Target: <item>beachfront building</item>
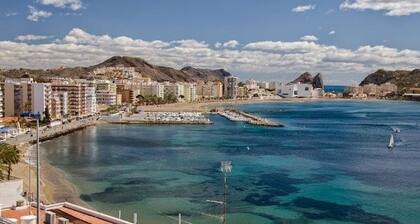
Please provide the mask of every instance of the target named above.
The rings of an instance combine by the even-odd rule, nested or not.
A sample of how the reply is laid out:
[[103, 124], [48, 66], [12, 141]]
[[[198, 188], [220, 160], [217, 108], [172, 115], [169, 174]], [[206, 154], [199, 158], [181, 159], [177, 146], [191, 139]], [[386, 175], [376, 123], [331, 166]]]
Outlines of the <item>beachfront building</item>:
[[178, 97], [176, 98], [180, 98], [184, 93], [184, 85], [180, 83], [175, 83], [165, 82], [164, 84], [163, 82], [164, 88], [164, 96], [172, 95]]
[[117, 88], [116, 84], [108, 80], [97, 80], [96, 83], [96, 98], [97, 104], [110, 106], [113, 105], [117, 105]]
[[6, 79], [4, 85], [4, 116], [9, 117], [19, 116], [23, 112], [28, 112], [32, 109], [31, 102], [31, 93], [32, 95], [31, 85], [34, 81], [30, 78], [24, 78], [20, 79]]
[[57, 118], [57, 114], [52, 114], [52, 91], [51, 84], [49, 83], [32, 83], [32, 89], [31, 87], [32, 92], [31, 107], [32, 105], [31, 112], [40, 114], [42, 119], [48, 114], [50, 115], [49, 119], [55, 119]]
[[96, 91], [96, 88], [93, 86], [90, 86], [86, 87], [86, 114], [95, 114], [97, 111]]
[[238, 95], [238, 88], [239, 78], [234, 76], [229, 76], [224, 78], [224, 97], [230, 99], [235, 99]]
[[258, 82], [258, 87], [262, 89], [269, 89], [270, 87], [270, 83], [265, 81], [262, 81]]
[[204, 99], [211, 98], [212, 96], [212, 87], [213, 83], [211, 82], [198, 82], [196, 85], [196, 95], [198, 99]]
[[278, 95], [283, 96], [281, 97], [292, 98], [294, 97], [299, 98], [308, 98], [312, 97], [313, 88], [312, 84], [298, 83], [291, 83], [289, 84], [280, 86], [278, 93]]
[[96, 102], [95, 89], [91, 84], [85, 83], [81, 83], [80, 81], [68, 80], [53, 80], [51, 85], [52, 87], [52, 91], [57, 94], [61, 94], [65, 92], [67, 93], [68, 103], [68, 114], [71, 116], [83, 116], [90, 115], [96, 112]]
[[212, 82], [211, 91], [211, 97], [217, 99], [222, 98], [223, 96], [223, 83], [219, 81], [214, 81], [216, 82]]
[[187, 102], [192, 102], [196, 100], [197, 99], [196, 90], [196, 84], [194, 83], [185, 83], [184, 86], [184, 92], [183, 97], [184, 95], [184, 100]]
[[252, 79], [248, 80], [245, 82], [246, 87], [250, 90], [258, 89], [259, 88], [258, 83], [256, 80]]
[[153, 83], [144, 84], [140, 85], [140, 95], [144, 97], [149, 96], [158, 96], [156, 97], [164, 98], [164, 97], [165, 90], [164, 92], [165, 87], [164, 84], [156, 82], [151, 82]]
[[68, 115], [68, 96], [67, 92], [52, 92], [51, 103], [51, 114], [55, 119], [59, 119], [66, 118]]

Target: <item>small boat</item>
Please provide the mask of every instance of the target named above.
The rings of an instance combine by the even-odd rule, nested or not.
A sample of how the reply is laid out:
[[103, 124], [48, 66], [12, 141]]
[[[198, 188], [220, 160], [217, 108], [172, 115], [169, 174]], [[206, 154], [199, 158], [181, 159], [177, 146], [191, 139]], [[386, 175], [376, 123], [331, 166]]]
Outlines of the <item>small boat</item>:
[[395, 135], [391, 134], [388, 146], [387, 145], [388, 149], [393, 149], [395, 147], [394, 136]]

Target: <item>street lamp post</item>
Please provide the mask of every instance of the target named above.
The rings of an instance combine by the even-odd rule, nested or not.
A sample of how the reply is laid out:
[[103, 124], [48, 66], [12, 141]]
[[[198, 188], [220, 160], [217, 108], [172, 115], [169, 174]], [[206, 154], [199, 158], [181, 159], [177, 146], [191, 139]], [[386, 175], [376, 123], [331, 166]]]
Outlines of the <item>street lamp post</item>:
[[37, 207], [36, 216], [37, 216], [36, 220], [36, 224], [40, 224], [40, 159], [39, 140], [39, 130], [40, 114], [38, 113], [22, 113], [21, 116], [24, 117], [29, 117], [35, 119], [36, 119], [36, 194], [37, 202], [36, 200]]

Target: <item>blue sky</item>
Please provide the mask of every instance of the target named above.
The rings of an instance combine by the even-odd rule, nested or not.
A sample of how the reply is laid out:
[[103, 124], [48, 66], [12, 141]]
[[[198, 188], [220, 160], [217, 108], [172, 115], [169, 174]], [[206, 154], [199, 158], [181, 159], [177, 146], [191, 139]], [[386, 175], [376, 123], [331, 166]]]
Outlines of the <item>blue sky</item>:
[[[282, 0], [165, 0], [142, 1], [137, 0], [2, 0], [0, 10], [0, 50], [11, 51], [10, 55], [0, 55], [0, 67], [47, 67], [87, 65], [96, 63], [110, 56], [112, 53], [142, 57], [155, 63], [173, 66], [179, 68], [186, 65], [214, 68], [223, 67], [245, 79], [252, 77], [259, 79], [287, 80], [304, 71], [321, 72], [326, 76], [329, 83], [355, 83], [367, 74], [379, 68], [396, 69], [412, 69], [420, 66], [420, 28], [420, 0], [320, 0], [316, 1]], [[35, 51], [39, 51], [36, 55], [40, 58], [31, 62]], [[98, 42], [105, 35], [111, 39], [106, 41]], [[25, 59], [19, 64], [13, 58]], [[21, 50], [14, 53], [13, 48]], [[156, 46], [158, 40], [162, 43]]]

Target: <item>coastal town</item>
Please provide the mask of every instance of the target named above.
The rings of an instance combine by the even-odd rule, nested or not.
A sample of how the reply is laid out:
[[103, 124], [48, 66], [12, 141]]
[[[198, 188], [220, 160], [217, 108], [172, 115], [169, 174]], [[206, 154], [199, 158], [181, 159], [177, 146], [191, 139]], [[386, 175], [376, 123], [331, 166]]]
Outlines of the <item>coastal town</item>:
[[[380, 85], [372, 84], [354, 87], [347, 87], [341, 92], [327, 91], [321, 73], [314, 76], [308, 73], [304, 73], [294, 80], [286, 83], [275, 81], [258, 81], [253, 79], [242, 81], [237, 77], [229, 74], [218, 80], [189, 82], [155, 81], [137, 71], [135, 67], [121, 65], [97, 67], [88, 74], [88, 78], [73, 78], [56, 76], [44, 77], [42, 81], [36, 81], [31, 75], [26, 73], [17, 78], [7, 78], [0, 84], [0, 115], [1, 119], [0, 140], [5, 147], [17, 152], [16, 146], [22, 150], [21, 159], [26, 162], [29, 169], [34, 169], [30, 160], [32, 152], [27, 149], [38, 140], [43, 141], [94, 125], [105, 123], [109, 124], [166, 125], [211, 125], [210, 114], [218, 115], [232, 122], [239, 122], [272, 128], [285, 126], [281, 123], [238, 110], [237, 105], [245, 103], [291, 101], [295, 99], [320, 100], [351, 98], [350, 99], [386, 98], [395, 95], [398, 91], [397, 86], [388, 82]], [[20, 175], [12, 176], [12, 164], [22, 163], [18, 160], [9, 163], [8, 177], [0, 182], [1, 207], [8, 209], [2, 211], [11, 223], [24, 223], [27, 218], [30, 224], [35, 219], [33, 215], [36, 209], [34, 193], [29, 189], [28, 178]], [[49, 201], [43, 198], [46, 203], [42, 205], [42, 219], [47, 223], [66, 223], [70, 220], [74, 223], [115, 223], [120, 224], [137, 223], [137, 215], [129, 222], [68, 202]], [[416, 93], [412, 89], [410, 93], [414, 98]], [[40, 125], [37, 131], [36, 119]], [[113, 77], [107, 79], [102, 77]]]

